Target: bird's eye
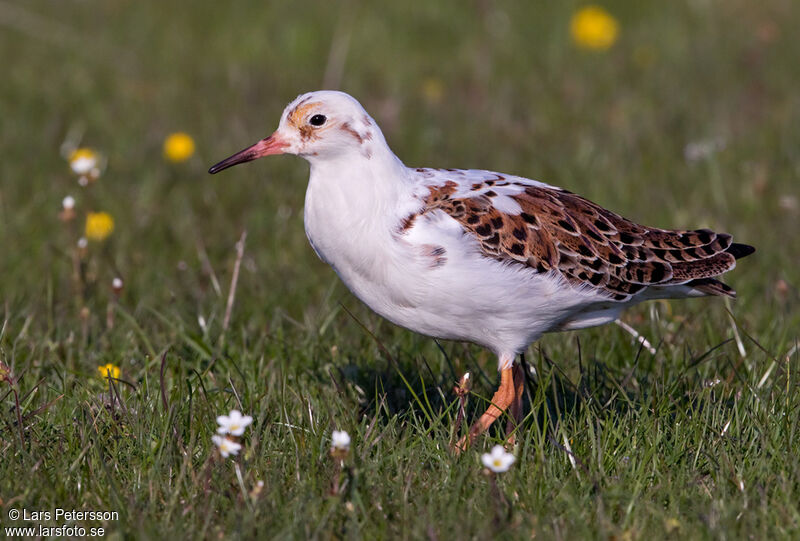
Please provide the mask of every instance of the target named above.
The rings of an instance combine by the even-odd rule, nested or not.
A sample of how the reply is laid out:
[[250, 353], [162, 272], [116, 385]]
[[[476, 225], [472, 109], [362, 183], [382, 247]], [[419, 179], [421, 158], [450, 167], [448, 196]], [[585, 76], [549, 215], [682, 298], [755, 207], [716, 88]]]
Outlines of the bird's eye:
[[309, 123], [313, 126], [317, 127], [321, 126], [325, 123], [327, 119], [325, 115], [319, 114], [315, 114], [309, 119]]

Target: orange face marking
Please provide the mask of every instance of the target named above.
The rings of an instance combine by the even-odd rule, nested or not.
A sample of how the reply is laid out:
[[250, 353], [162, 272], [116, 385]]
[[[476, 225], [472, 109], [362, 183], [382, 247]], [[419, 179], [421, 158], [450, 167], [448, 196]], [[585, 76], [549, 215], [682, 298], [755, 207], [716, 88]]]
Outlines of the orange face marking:
[[315, 107], [319, 105], [319, 102], [313, 102], [309, 103], [301, 103], [289, 114], [288, 118], [288, 122], [292, 125], [299, 128], [303, 122], [308, 112]]

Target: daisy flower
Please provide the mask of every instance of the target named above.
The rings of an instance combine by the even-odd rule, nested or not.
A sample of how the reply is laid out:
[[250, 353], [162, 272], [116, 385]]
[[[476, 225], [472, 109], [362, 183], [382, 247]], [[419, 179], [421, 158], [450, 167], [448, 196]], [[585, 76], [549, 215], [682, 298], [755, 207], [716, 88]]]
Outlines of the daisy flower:
[[252, 423], [253, 419], [251, 416], [244, 416], [237, 410], [232, 410], [229, 415], [221, 415], [217, 417], [217, 422], [220, 426], [216, 429], [218, 434], [229, 434], [235, 436], [241, 436], [244, 432], [246, 427]]
[[484, 466], [495, 473], [502, 473], [507, 471], [515, 461], [516, 459], [514, 455], [506, 451], [502, 445], [495, 445], [492, 449], [490, 453], [484, 453], [481, 458]]
[[223, 458], [226, 458], [230, 455], [237, 455], [240, 450], [242, 446], [238, 443], [228, 439], [225, 437], [217, 435], [212, 436], [212, 440], [219, 450], [219, 451]]
[[84, 187], [98, 179], [101, 173], [101, 157], [97, 152], [89, 148], [84, 147], [77, 149], [70, 153], [68, 160], [72, 172], [78, 175], [78, 181], [80, 185]]
[[88, 175], [98, 168], [99, 160], [99, 155], [93, 150], [85, 147], [76, 149], [70, 154], [69, 159], [70, 167], [75, 174], [83, 176]]
[[351, 440], [349, 434], [345, 431], [340, 431], [334, 430], [332, 433], [332, 451], [348, 451], [350, 446]]

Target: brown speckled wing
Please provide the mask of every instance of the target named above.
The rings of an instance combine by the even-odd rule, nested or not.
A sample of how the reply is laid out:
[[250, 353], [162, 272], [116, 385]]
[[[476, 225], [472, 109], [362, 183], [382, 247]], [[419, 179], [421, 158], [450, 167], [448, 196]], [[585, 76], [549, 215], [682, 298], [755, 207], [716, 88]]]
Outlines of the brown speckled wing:
[[[570, 192], [559, 189], [515, 182], [512, 193], [498, 194], [500, 184], [494, 179], [489, 190], [485, 184], [473, 183], [469, 192], [458, 189], [456, 183], [450, 182], [431, 188], [423, 212], [439, 209], [447, 213], [478, 239], [484, 254], [501, 260], [520, 263], [542, 273], [557, 272], [571, 283], [596, 288], [615, 300], [625, 301], [649, 286], [663, 286], [687, 284], [707, 294], [734, 296], [733, 289], [711, 278], [733, 268], [736, 259], [751, 254], [755, 249], [746, 245], [733, 243], [730, 235], [705, 229], [688, 231], [658, 229], [641, 226]], [[494, 197], [510, 197], [519, 205], [521, 212], [517, 214], [499, 211], [493, 203]]]

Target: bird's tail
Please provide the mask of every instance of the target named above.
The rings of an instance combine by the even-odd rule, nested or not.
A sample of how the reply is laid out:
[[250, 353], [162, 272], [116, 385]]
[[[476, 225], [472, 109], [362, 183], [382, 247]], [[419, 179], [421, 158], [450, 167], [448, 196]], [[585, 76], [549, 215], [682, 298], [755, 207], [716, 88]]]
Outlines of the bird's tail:
[[[712, 277], [704, 277], [691, 280], [684, 284], [705, 295], [718, 296], [726, 296], [732, 298], [736, 298], [736, 291], [726, 284]], [[740, 243], [733, 243], [723, 252], [733, 256], [734, 261], [748, 256], [755, 252], [755, 248], [749, 245]]]

